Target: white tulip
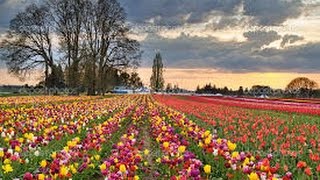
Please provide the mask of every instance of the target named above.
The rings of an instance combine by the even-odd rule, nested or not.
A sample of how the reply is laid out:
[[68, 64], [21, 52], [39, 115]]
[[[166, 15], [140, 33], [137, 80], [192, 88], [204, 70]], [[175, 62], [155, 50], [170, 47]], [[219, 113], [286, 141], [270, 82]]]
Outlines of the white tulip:
[[34, 155], [38, 157], [40, 153], [38, 150], [34, 152]]
[[8, 153], [13, 154], [13, 149], [9, 148], [11, 149], [8, 149]]

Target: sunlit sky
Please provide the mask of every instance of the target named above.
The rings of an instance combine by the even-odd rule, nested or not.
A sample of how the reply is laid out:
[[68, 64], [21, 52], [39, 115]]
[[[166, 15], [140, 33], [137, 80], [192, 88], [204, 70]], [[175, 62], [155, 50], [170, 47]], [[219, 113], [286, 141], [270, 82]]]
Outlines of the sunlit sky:
[[[149, 84], [152, 59], [158, 50], [162, 55], [166, 69], [164, 73], [166, 83], [178, 84], [182, 88], [195, 89], [198, 84], [203, 85], [210, 82], [220, 87], [226, 86], [236, 89], [240, 86], [249, 87], [255, 84], [262, 84], [277, 88], [282, 88], [294, 78], [298, 76], [306, 76], [320, 83], [320, 0], [203, 0], [199, 1], [193, 0], [119, 0], [127, 13], [127, 24], [132, 29], [130, 36], [139, 41], [144, 52], [141, 61], [141, 68], [138, 70], [145, 84]], [[24, 9], [29, 2], [42, 2], [34, 0], [0, 0], [0, 35], [4, 35], [14, 14]], [[24, 84], [6, 73], [5, 66], [2, 62], [0, 73], [1, 73], [0, 84]], [[32, 77], [27, 83], [33, 83], [38, 78]]]

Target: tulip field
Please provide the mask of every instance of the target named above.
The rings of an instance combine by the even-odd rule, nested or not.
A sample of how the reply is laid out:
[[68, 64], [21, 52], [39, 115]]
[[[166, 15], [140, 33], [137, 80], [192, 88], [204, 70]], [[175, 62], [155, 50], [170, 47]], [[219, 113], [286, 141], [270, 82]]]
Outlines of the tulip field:
[[320, 106], [318, 100], [298, 99], [283, 100], [285, 99], [259, 100], [251, 98], [220, 98], [189, 96], [148, 95], [116, 95], [106, 97], [82, 96], [74, 97], [52, 96], [0, 97], [0, 179], [48, 180], [59, 179], [83, 179], [132, 180], [145, 179], [149, 180], [158, 179], [183, 180], [192, 179], [199, 180], [210, 179], [269, 180], [320, 179]]

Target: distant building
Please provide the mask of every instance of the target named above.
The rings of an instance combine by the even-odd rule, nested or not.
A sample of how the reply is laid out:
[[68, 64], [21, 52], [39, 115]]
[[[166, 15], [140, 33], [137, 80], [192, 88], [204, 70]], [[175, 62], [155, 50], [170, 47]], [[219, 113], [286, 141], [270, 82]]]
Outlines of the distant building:
[[134, 91], [135, 93], [146, 94], [150, 93], [150, 89], [146, 87], [143, 87], [139, 88]]
[[149, 89], [146, 87], [142, 87], [137, 89], [133, 89], [129, 87], [125, 86], [115, 86], [111, 92], [113, 93], [120, 94], [131, 94], [136, 93], [143, 94], [150, 93], [150, 89]]
[[126, 86], [115, 86], [113, 90], [112, 89], [112, 93], [121, 94], [133, 94], [134, 90], [133, 89]]

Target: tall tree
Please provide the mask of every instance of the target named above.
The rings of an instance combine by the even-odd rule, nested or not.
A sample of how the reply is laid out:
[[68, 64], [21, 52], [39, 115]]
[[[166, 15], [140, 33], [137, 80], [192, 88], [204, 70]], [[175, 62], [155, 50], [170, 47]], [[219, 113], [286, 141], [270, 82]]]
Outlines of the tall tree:
[[117, 69], [111, 68], [109, 69], [108, 69], [106, 74], [105, 75], [105, 80], [103, 85], [106, 89], [107, 90], [112, 90], [114, 86], [116, 86], [121, 85], [121, 81], [119, 75], [119, 71]]
[[53, 55], [52, 30], [52, 20], [47, 6], [42, 5], [30, 4], [24, 11], [17, 14], [11, 21], [9, 30], [7, 36], [2, 43], [2, 49], [4, 53], [4, 58], [6, 62], [10, 72], [15, 74], [19, 76], [23, 76], [27, 73], [41, 66], [45, 68], [45, 82], [49, 78], [50, 71], [54, 70], [55, 65]]
[[130, 84], [130, 74], [129, 74], [126, 72], [121, 72], [119, 76], [120, 80], [120, 85], [125, 86], [129, 86]]
[[134, 72], [133, 73], [132, 72], [129, 80], [129, 84], [132, 88], [136, 89], [142, 87], [143, 85], [141, 78], [140, 78], [138, 73]]
[[53, 69], [48, 78], [47, 79], [46, 83], [45, 81], [45, 86], [50, 88], [52, 87], [63, 88], [65, 87], [65, 83], [63, 71], [61, 65], [59, 64], [58, 66], [54, 65]]
[[90, 56], [88, 56], [88, 59], [84, 62], [83, 63], [83, 76], [82, 80], [83, 82], [83, 86], [86, 87], [88, 96], [89, 95], [94, 95], [95, 93], [95, 87], [96, 77], [96, 73], [94, 72], [96, 68], [96, 64], [92, 61]]
[[52, 16], [55, 22], [55, 29], [58, 35], [60, 42], [60, 46], [59, 48], [67, 62], [65, 62], [66, 66], [66, 81], [68, 86], [75, 88], [79, 86], [80, 78], [80, 73], [81, 51], [81, 35], [83, 32], [82, 28], [84, 21], [84, 10], [87, 0], [50, 0], [46, 3], [50, 8]]
[[[59, 64], [64, 64], [66, 72], [64, 73], [68, 87], [78, 88], [82, 82], [86, 86], [89, 94], [104, 93], [107, 87], [106, 78], [110, 74], [108, 71], [124, 71], [128, 68], [135, 68], [139, 66], [141, 54], [140, 45], [137, 41], [129, 38], [129, 30], [125, 24], [125, 12], [117, 0], [45, 0], [42, 7], [34, 4], [28, 7], [24, 12], [20, 13], [12, 20], [8, 36], [2, 45], [6, 53], [7, 63], [11, 71], [20, 74], [41, 65], [45, 66], [45, 76], [47, 80], [50, 75], [62, 74], [60, 72], [52, 73], [52, 71], [61, 69], [55, 67], [58, 61], [53, 59], [53, 52], [60, 52], [59, 56], [55, 57], [61, 57]], [[57, 48], [53, 50], [52, 40], [52, 36], [59, 40], [59, 44], [55, 44]]]
[[100, 94], [105, 92], [104, 81], [107, 70], [112, 68], [123, 69], [129, 67], [135, 67], [139, 65], [139, 60], [141, 55], [140, 46], [138, 42], [129, 38], [128, 35], [129, 29], [125, 25], [125, 15], [124, 10], [116, 0], [98, 0], [97, 3], [89, 2], [87, 5], [85, 12], [85, 25], [84, 23], [85, 35], [84, 42], [87, 51], [91, 58], [88, 60], [97, 65], [97, 70], [93, 69], [91, 73], [97, 73], [97, 82], [92, 82], [92, 87], [97, 88]]
[[[315, 81], [308, 79], [310, 78], [303, 77], [299, 77], [294, 79], [287, 85], [286, 90], [291, 92], [293, 96], [294, 95], [298, 95], [310, 97], [313, 90], [317, 88], [318, 86], [318, 85]], [[295, 94], [292, 93], [295, 92]]]
[[237, 92], [238, 97], [239, 96], [243, 96], [244, 94], [243, 86], [240, 86]]
[[158, 92], [164, 88], [163, 68], [162, 58], [160, 53], [157, 53], [153, 61], [152, 74], [151, 78], [150, 79], [150, 83], [152, 90]]

